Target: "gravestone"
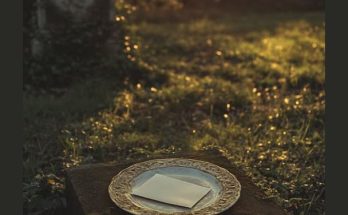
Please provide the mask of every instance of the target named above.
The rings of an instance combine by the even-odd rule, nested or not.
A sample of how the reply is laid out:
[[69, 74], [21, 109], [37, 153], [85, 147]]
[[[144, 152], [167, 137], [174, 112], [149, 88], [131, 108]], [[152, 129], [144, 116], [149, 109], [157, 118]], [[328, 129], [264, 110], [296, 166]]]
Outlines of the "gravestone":
[[[68, 169], [66, 172], [68, 212], [72, 215], [102, 215], [106, 214], [113, 215], [124, 215], [129, 214], [116, 206], [111, 200], [108, 193], [108, 187], [113, 177], [119, 172], [125, 168], [135, 163], [136, 162], [120, 162], [122, 163], [99, 164], [84, 165], [74, 168]], [[212, 153], [202, 152], [195, 152], [186, 154], [154, 157], [151, 159], [158, 158], [167, 158], [171, 157], [188, 158], [211, 162], [228, 170], [235, 175], [241, 184], [242, 189], [240, 198], [236, 204], [222, 214], [229, 215], [287, 215], [272, 199], [267, 199], [262, 191], [253, 184], [247, 176], [239, 169], [233, 165], [225, 158], [216, 152]]]
[[33, 28], [36, 29], [35, 35], [32, 39], [31, 44], [31, 54], [34, 56], [41, 56], [46, 49], [44, 40], [50, 36], [50, 32], [59, 29], [59, 26], [75, 24], [78, 25], [82, 25], [91, 21], [113, 22], [116, 13], [115, 10], [115, 0], [36, 0], [34, 7], [36, 12], [32, 13], [34, 17]]

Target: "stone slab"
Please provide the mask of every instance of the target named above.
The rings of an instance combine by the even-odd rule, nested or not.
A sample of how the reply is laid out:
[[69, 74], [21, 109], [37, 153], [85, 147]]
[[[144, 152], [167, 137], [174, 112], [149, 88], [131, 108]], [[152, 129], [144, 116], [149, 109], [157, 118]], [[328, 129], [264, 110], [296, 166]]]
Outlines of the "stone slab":
[[[125, 212], [116, 206], [111, 200], [108, 194], [108, 186], [113, 176], [123, 169], [137, 162], [123, 162], [121, 163], [84, 165], [74, 168], [68, 169], [66, 172], [66, 177], [68, 209], [69, 213], [75, 215], [125, 215], [130, 213]], [[287, 215], [272, 199], [266, 199], [264, 195], [250, 180], [244, 173], [231, 164], [228, 160], [217, 153], [200, 153], [196, 152], [173, 156], [166, 156], [154, 157], [157, 158], [167, 158], [172, 157], [189, 158], [206, 161], [210, 162], [225, 168], [235, 175], [240, 182], [242, 187], [241, 196], [237, 203], [222, 214], [227, 215]]]

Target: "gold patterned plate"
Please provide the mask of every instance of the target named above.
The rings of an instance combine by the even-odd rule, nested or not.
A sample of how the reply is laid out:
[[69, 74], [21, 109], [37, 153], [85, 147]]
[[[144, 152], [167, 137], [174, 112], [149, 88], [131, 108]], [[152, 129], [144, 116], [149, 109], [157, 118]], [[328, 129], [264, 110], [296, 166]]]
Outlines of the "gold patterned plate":
[[[190, 159], [172, 158], [168, 159], [156, 159], [135, 164], [123, 170], [113, 178], [109, 186], [109, 194], [113, 202], [120, 208], [132, 214], [141, 215], [146, 215], [175, 214], [179, 215], [186, 214], [206, 215], [219, 214], [234, 205], [239, 198], [241, 190], [241, 185], [234, 175], [227, 170], [211, 163], [203, 161]], [[167, 204], [131, 195], [133, 189], [141, 185], [155, 174], [161, 174], [199, 185], [211, 188], [211, 191], [192, 208], [186, 208]]]

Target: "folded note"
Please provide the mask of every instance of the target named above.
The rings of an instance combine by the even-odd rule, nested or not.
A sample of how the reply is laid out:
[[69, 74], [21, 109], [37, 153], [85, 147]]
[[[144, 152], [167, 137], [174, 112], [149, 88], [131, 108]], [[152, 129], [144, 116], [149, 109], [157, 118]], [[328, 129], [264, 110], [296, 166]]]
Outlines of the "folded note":
[[211, 189], [206, 187], [201, 186], [170, 177], [160, 174], [156, 174], [153, 176], [140, 186], [133, 189], [131, 194], [138, 196], [154, 200], [165, 203], [184, 207], [191, 208], [207, 194]]

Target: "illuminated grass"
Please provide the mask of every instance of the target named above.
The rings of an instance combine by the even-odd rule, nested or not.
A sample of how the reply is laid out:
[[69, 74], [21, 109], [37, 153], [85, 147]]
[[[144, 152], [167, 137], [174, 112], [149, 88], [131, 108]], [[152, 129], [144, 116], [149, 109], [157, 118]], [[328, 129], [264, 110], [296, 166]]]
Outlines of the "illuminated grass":
[[[67, 116], [72, 120], [63, 120], [51, 130], [49, 126], [44, 128], [47, 134], [36, 137], [26, 137], [30, 144], [55, 138], [54, 144], [58, 144], [62, 152], [57, 152], [61, 157], [61, 168], [85, 163], [114, 160], [139, 159], [157, 154], [175, 153], [181, 151], [218, 149], [232, 162], [242, 168], [267, 195], [293, 214], [324, 214], [324, 204], [325, 188], [324, 182], [325, 166], [324, 115], [325, 109], [324, 30], [323, 15], [319, 13], [304, 14], [286, 14], [250, 15], [242, 18], [225, 14], [217, 18], [204, 18], [185, 21], [157, 22], [143, 21], [129, 26], [130, 33], [125, 39], [126, 47], [125, 52], [129, 52], [129, 60], [136, 63], [146, 76], [155, 77], [152, 81], [140, 79], [135, 82], [126, 80], [120, 85], [120, 80], [101, 82], [90, 87], [82, 84], [71, 92], [77, 92], [89, 89], [91, 97], [82, 105], [78, 102], [72, 102], [84, 97], [84, 93], [67, 94], [50, 105], [48, 98], [41, 101], [29, 99], [32, 109], [27, 112], [28, 121], [38, 114], [43, 114], [45, 126]], [[48, 161], [36, 157], [26, 159], [28, 166], [25, 170], [38, 168], [39, 164], [28, 164], [32, 162], [43, 162], [42, 166], [47, 166]], [[28, 134], [35, 134], [41, 122], [36, 126], [29, 127]], [[43, 167], [45, 173], [58, 171]], [[105, 105], [98, 107], [97, 103], [104, 101]], [[64, 116], [58, 117], [60, 111]]]

